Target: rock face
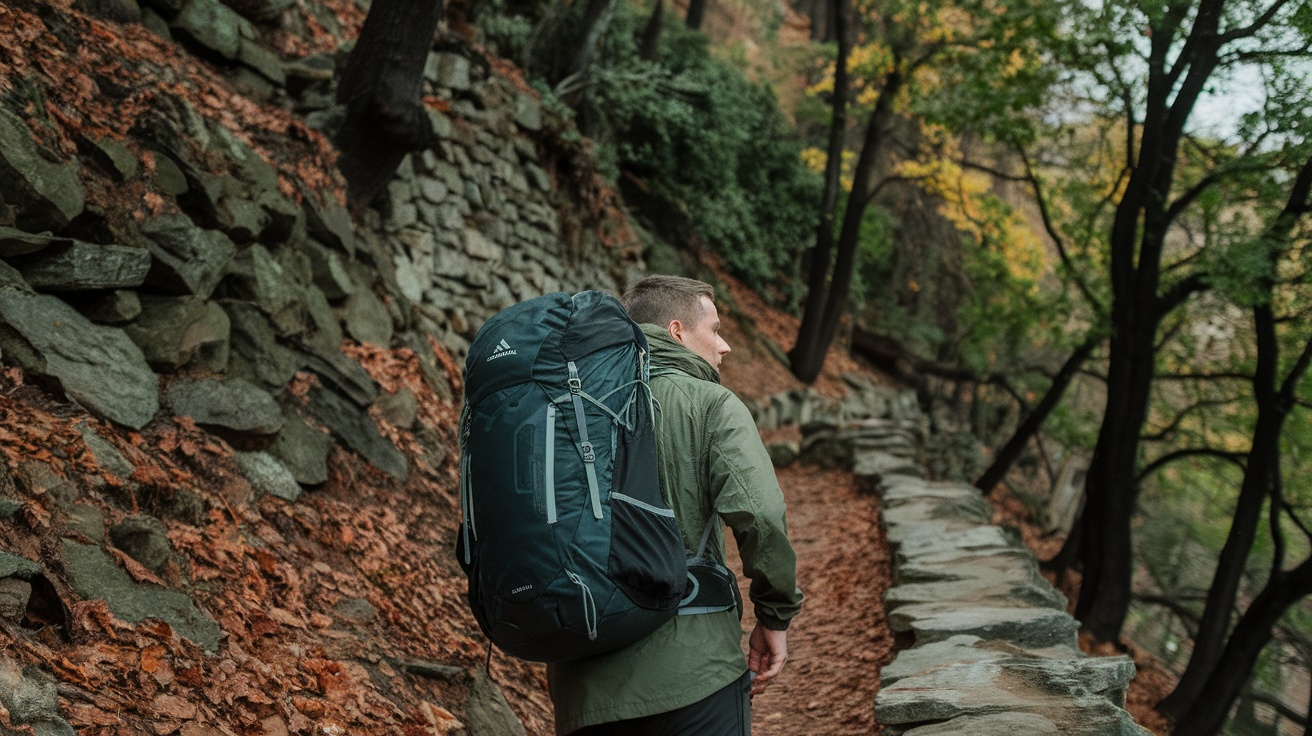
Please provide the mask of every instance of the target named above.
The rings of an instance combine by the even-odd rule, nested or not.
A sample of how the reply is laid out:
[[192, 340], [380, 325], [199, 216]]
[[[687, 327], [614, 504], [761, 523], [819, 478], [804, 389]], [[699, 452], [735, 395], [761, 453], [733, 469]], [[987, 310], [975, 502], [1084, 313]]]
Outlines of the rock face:
[[61, 229], [83, 211], [85, 200], [84, 190], [79, 177], [78, 161], [52, 162], [38, 149], [28, 126], [8, 109], [0, 108], [0, 210], [9, 210], [0, 221], [8, 219], [23, 230], [35, 232]]
[[27, 726], [35, 736], [73, 736], [74, 730], [62, 716], [60, 712], [55, 680], [49, 675], [32, 667], [26, 667], [0, 654], [0, 703], [8, 712], [10, 723], [16, 726]]
[[192, 380], [186, 379], [176, 381], [168, 388], [167, 397], [169, 406], [175, 413], [191, 417], [197, 424], [257, 435], [272, 435], [282, 428], [284, 422], [280, 406], [268, 392], [244, 380], [235, 378], [222, 381], [211, 379]]
[[[640, 264], [638, 242], [555, 191], [554, 162], [540, 157], [538, 132], [547, 129], [538, 97], [444, 43], [431, 56], [422, 94], [445, 101], [428, 107], [440, 141], [404, 161], [385, 197], [352, 215], [331, 186], [304, 175], [314, 164], [270, 154], [327, 150], [326, 141], [307, 126], [331, 125], [336, 61], [327, 55], [286, 63], [265, 43], [273, 32], [295, 34], [288, 14], [320, 12], [285, 0], [145, 0], [111, 0], [145, 27], [225, 69], [224, 95], [199, 105], [187, 97], [195, 79], [161, 86], [134, 103], [132, 124], [72, 133], [61, 150], [46, 143], [68, 125], [39, 106], [0, 108], [0, 361], [21, 368], [28, 384], [55, 388], [93, 414], [137, 433], [86, 421], [54, 455], [65, 464], [38, 458], [18, 470], [26, 497], [0, 498], [0, 521], [21, 521], [51, 506], [55, 563], [28, 568], [0, 555], [0, 621], [19, 625], [44, 594], [36, 575], [59, 575], [78, 598], [102, 600], [122, 622], [162, 619], [178, 634], [215, 653], [224, 633], [186, 588], [187, 566], [176, 560], [158, 513], [200, 529], [206, 525], [210, 487], [189, 487], [183, 471], [169, 481], [133, 447], [195, 432], [183, 416], [217, 437], [201, 445], [232, 461], [256, 491], [291, 502], [329, 480], [329, 455], [338, 444], [388, 474], [370, 482], [396, 484], [411, 473], [411, 460], [388, 439], [387, 424], [433, 438], [442, 428], [418, 426], [428, 392], [383, 392], [357, 356], [415, 358], [447, 399], [453, 394], [431, 345], [445, 346], [459, 360], [478, 328], [494, 313], [516, 301], [554, 291], [598, 288], [618, 292]], [[68, 733], [46, 678], [0, 665], [0, 704], [37, 734]], [[470, 733], [524, 733], [493, 682], [470, 682]], [[448, 469], [447, 448], [432, 447], [426, 461]], [[169, 581], [170, 589], [151, 583], [142, 567]], [[65, 44], [82, 28], [53, 32]], [[224, 502], [247, 503], [244, 486]], [[112, 72], [96, 72], [93, 83], [111, 82]], [[190, 446], [178, 445], [180, 472]], [[270, 734], [290, 724], [265, 722]], [[225, 95], [245, 91], [255, 102]]]
[[98, 547], [83, 544], [70, 540], [63, 540], [64, 558], [71, 586], [81, 597], [105, 600], [115, 616], [127, 622], [137, 623], [148, 618], [157, 618], [166, 622], [178, 633], [211, 652], [216, 651], [221, 633], [217, 624], [207, 615], [200, 611], [186, 594], [148, 584], [135, 582], [111, 557]]
[[134, 429], [144, 426], [158, 410], [157, 379], [147, 364], [141, 351], [121, 330], [93, 324], [66, 303], [51, 296], [0, 290], [0, 352], [32, 374], [52, 378], [70, 398], [102, 417]]
[[170, 293], [193, 295], [202, 298], [208, 297], [222, 276], [228, 264], [236, 253], [236, 247], [229, 238], [220, 232], [201, 229], [184, 215], [166, 215], [142, 224], [141, 232], [146, 239], [153, 261], [145, 283]]
[[19, 268], [26, 282], [38, 291], [82, 291], [136, 287], [143, 283], [151, 263], [150, 255], [145, 249], [112, 245], [96, 245], [74, 241], [60, 247], [48, 248], [22, 262]]

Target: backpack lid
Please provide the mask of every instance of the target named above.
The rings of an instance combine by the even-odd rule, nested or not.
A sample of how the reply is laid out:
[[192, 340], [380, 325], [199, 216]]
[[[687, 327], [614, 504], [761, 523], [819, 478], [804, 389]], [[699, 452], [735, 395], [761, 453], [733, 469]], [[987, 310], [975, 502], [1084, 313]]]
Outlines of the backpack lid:
[[646, 352], [648, 348], [646, 337], [617, 299], [604, 291], [588, 290], [572, 296], [564, 292], [548, 294], [513, 305], [494, 315], [480, 328], [467, 354], [465, 372], [466, 400], [471, 406], [490, 394], [529, 380], [564, 386], [568, 378], [566, 364], [605, 348], [635, 342]]

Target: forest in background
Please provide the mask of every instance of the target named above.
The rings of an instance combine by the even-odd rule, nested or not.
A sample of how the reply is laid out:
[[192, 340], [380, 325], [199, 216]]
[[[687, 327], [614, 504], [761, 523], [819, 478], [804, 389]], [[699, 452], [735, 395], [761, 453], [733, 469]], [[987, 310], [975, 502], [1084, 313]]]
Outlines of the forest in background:
[[829, 348], [849, 351], [913, 385], [938, 425], [969, 430], [983, 442], [972, 477], [985, 493], [1006, 485], [1063, 545], [1047, 567], [1079, 592], [1075, 613], [1096, 642], [1133, 641], [1152, 650], [1182, 675], [1178, 687], [1158, 708], [1181, 732], [1262, 733], [1308, 729], [1312, 572], [1309, 471], [1312, 340], [1307, 272], [1312, 183], [1311, 97], [1312, 4], [1293, 0], [1082, 3], [979, 0], [806, 1], [790, 6], [745, 0], [680, 3], [579, 0], [575, 3], [491, 0], [453, 8], [491, 49], [521, 64], [556, 119], [575, 123], [648, 231], [648, 261], [654, 270], [680, 270], [677, 257], [658, 241], [689, 242], [717, 253], [734, 273], [803, 320], [786, 360], [801, 380], [813, 380]]

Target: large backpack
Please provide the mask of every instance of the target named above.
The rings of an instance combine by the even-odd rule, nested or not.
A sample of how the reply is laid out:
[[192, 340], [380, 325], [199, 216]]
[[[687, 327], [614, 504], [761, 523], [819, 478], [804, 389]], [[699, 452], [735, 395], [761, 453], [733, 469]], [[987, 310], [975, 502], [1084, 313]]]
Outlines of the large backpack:
[[602, 291], [548, 294], [507, 308], [485, 323], [472, 343], [466, 360], [465, 401], [460, 424], [462, 521], [456, 544], [457, 556], [469, 579], [469, 601], [479, 625], [493, 643], [513, 656], [545, 663], [580, 658], [616, 649], [646, 636], [674, 615], [689, 585], [685, 552], [676, 519], [660, 493], [646, 338], [618, 301]]

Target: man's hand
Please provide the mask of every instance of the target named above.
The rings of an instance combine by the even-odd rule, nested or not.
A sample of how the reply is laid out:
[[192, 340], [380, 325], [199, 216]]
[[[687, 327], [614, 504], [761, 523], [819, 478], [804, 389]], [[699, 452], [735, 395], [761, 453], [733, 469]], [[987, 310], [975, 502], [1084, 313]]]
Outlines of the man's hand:
[[748, 662], [749, 670], [757, 674], [752, 682], [750, 693], [752, 697], [764, 691], [767, 686], [782, 669], [787, 657], [786, 631], [776, 631], [767, 629], [757, 622], [749, 638], [749, 651]]

